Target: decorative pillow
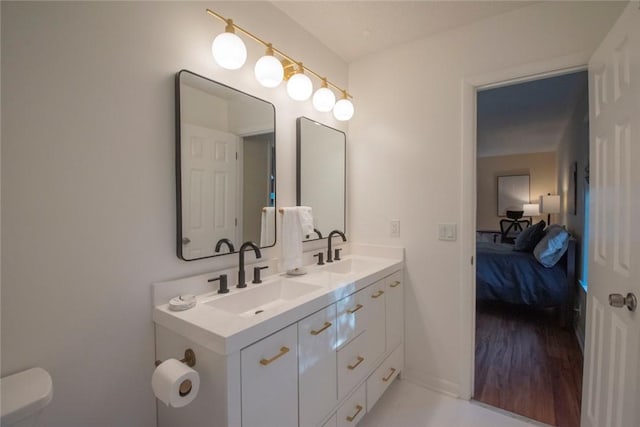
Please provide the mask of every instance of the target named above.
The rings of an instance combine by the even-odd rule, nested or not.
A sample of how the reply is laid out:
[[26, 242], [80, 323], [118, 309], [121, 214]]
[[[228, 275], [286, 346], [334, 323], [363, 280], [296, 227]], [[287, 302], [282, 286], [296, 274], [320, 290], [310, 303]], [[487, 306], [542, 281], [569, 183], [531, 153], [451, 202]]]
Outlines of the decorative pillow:
[[569, 233], [560, 225], [555, 224], [549, 226], [546, 231], [544, 236], [535, 247], [533, 253], [536, 259], [544, 266], [548, 268], [553, 267], [561, 258], [567, 250], [569, 242]]
[[515, 251], [531, 252], [543, 237], [546, 224], [544, 220], [542, 220], [537, 223], [527, 228], [520, 233], [517, 237], [515, 241], [514, 248]]

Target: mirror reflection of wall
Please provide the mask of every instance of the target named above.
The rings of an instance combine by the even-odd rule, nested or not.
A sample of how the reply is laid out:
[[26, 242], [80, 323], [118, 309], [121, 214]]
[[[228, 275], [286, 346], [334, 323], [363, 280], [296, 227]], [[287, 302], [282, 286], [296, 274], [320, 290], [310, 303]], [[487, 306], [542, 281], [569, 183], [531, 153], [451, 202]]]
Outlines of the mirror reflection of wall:
[[[314, 226], [325, 238], [333, 230], [345, 231], [345, 196], [346, 174], [346, 136], [343, 132], [301, 116], [297, 121], [297, 205], [302, 206], [310, 206], [313, 210]], [[307, 240], [314, 240], [320, 237], [316, 234], [304, 238]]]
[[221, 252], [215, 253], [216, 242], [227, 238], [236, 251], [245, 240], [254, 241], [263, 247], [275, 245], [275, 215], [265, 215], [266, 209], [275, 207], [275, 110], [272, 104], [190, 72], [183, 70], [176, 75], [177, 115], [177, 153], [178, 226], [178, 256], [186, 261], [225, 254], [231, 251], [228, 245], [221, 246]]

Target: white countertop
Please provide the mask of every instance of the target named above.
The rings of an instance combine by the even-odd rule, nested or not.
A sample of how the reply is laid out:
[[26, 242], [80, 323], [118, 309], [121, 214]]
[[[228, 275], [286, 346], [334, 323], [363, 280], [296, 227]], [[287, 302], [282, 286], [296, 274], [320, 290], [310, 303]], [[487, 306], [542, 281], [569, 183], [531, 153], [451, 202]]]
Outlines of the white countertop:
[[[358, 271], [345, 274], [327, 272], [324, 267], [315, 265], [307, 266], [308, 274], [300, 276], [289, 276], [283, 273], [270, 276], [261, 284], [247, 283], [247, 287], [243, 289], [236, 288], [230, 279], [229, 293], [221, 295], [214, 291], [198, 295], [196, 307], [178, 312], [169, 310], [167, 302], [156, 305], [153, 312], [154, 322], [215, 352], [224, 355], [231, 354], [351, 294], [377, 281], [402, 268], [403, 264], [402, 257], [387, 258], [368, 254], [379, 255], [378, 251], [363, 251], [366, 255], [345, 255], [342, 262], [363, 261], [368, 266]], [[254, 288], [283, 279], [316, 285], [320, 285], [317, 290], [252, 316], [243, 316], [210, 306], [208, 303], [250, 291]], [[182, 280], [186, 284], [195, 280], [206, 281], [207, 276], [192, 277], [166, 283], [175, 288]], [[163, 282], [153, 286], [161, 287]]]

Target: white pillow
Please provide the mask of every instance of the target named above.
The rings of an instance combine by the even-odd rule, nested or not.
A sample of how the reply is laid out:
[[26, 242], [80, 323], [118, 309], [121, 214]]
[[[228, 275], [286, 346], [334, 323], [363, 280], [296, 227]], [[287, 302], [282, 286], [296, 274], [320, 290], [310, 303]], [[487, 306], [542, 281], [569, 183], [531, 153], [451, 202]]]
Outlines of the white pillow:
[[568, 247], [570, 234], [560, 225], [555, 224], [548, 227], [544, 236], [540, 242], [535, 247], [533, 252], [536, 259], [544, 266], [548, 268], [552, 267], [562, 258]]

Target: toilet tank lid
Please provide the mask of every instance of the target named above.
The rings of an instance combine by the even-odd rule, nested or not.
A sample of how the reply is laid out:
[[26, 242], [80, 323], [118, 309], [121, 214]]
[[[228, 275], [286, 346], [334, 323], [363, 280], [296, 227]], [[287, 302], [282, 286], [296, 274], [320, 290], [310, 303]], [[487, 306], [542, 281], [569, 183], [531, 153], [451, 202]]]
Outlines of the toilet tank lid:
[[2, 402], [0, 410], [0, 424], [5, 425], [14, 423], [22, 419], [34, 414], [49, 404], [53, 395], [53, 386], [50, 374], [45, 370], [39, 367], [36, 367], [11, 375], [4, 377], [0, 379], [0, 394]]

